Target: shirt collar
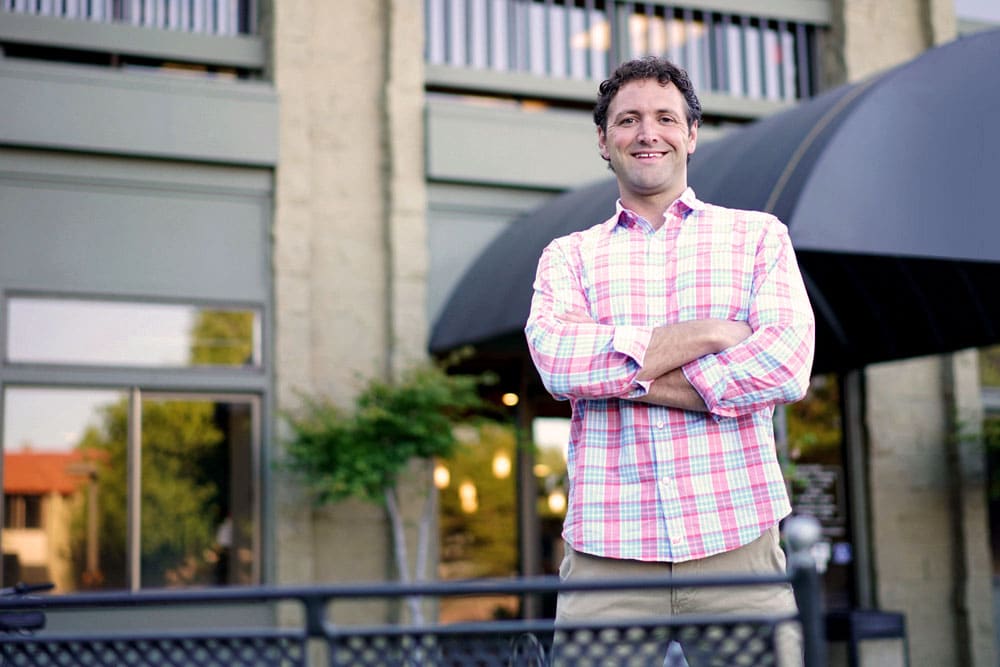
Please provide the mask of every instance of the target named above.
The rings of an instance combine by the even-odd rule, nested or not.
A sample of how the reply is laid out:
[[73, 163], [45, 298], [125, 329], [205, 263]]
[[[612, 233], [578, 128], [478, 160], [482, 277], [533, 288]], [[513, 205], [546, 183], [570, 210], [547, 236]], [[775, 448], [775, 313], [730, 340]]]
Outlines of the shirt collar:
[[[682, 193], [668, 208], [665, 214], [667, 216], [674, 215], [682, 219], [690, 212], [703, 209], [705, 204], [697, 199], [694, 190], [688, 186]], [[615, 223], [628, 227], [636, 226], [641, 218], [637, 213], [623, 206], [620, 197], [616, 202], [616, 210], [615, 215], [612, 219]]]

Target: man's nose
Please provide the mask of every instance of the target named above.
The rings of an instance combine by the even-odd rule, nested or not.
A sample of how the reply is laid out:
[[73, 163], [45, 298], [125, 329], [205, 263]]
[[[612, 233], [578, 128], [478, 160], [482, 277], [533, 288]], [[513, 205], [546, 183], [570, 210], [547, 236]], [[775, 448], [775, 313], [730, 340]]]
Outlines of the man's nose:
[[639, 121], [639, 125], [638, 140], [643, 143], [656, 143], [658, 140], [655, 123], [651, 120], [645, 119]]

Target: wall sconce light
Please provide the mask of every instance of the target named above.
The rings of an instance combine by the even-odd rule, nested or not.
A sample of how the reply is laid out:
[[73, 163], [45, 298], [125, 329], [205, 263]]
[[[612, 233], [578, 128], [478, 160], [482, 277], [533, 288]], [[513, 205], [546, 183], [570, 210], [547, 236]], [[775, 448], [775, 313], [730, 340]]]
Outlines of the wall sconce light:
[[547, 500], [548, 507], [554, 514], [561, 514], [566, 510], [567, 500], [565, 493], [560, 489], [556, 489], [549, 493]]
[[448, 487], [450, 483], [450, 472], [446, 466], [439, 462], [435, 467], [433, 473], [433, 478], [435, 486], [439, 489], [443, 489]]
[[516, 406], [519, 402], [519, 397], [516, 393], [510, 392], [502, 394], [501, 401], [504, 405], [508, 407], [512, 407]]
[[504, 450], [498, 450], [495, 454], [492, 461], [492, 471], [494, 476], [499, 479], [507, 479], [511, 473], [512, 467], [512, 462], [508, 453]]
[[469, 513], [474, 513], [478, 508], [478, 503], [477, 490], [474, 484], [470, 480], [466, 480], [461, 483], [458, 490], [462, 512]]

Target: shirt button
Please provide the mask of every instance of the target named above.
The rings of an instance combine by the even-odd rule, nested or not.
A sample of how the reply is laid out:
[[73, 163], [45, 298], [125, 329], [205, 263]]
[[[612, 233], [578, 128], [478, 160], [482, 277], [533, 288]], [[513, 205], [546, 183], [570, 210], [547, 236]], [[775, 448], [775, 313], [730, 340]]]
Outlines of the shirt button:
[[676, 535], [670, 538], [671, 543], [675, 545], [679, 545], [684, 543], [684, 539], [682, 536]]
[[658, 429], [663, 429], [665, 426], [665, 422], [661, 421], [659, 422], [657, 422], [656, 427]]

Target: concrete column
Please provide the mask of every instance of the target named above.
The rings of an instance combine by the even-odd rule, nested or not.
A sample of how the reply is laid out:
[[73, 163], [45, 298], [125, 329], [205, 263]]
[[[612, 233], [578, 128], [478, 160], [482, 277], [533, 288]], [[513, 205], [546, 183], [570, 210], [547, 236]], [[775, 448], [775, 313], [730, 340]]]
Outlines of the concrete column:
[[[388, 377], [426, 353], [426, 327], [424, 287], [427, 261], [423, 161], [423, 56], [422, 1], [412, 0], [273, 2], [265, 8], [271, 51], [270, 69], [279, 97], [279, 164], [275, 176], [274, 253], [275, 297], [275, 373], [278, 412], [295, 409], [302, 395], [326, 396], [346, 407], [367, 378]], [[390, 573], [391, 547], [383, 510], [378, 506], [352, 502], [315, 512], [294, 481], [275, 474], [275, 575], [278, 582], [382, 580]], [[280, 458], [280, 439], [286, 435], [279, 424], [275, 449]]]
[[993, 666], [991, 584], [981, 442], [974, 436], [982, 410], [977, 405], [979, 388], [973, 351], [953, 356], [929, 357], [876, 365], [866, 369], [867, 425], [869, 435], [872, 543], [877, 605], [885, 609], [906, 613], [912, 664]]
[[855, 82], [909, 60], [928, 48], [954, 39], [956, 35], [954, 4], [951, 0], [895, 0], [889, 3], [882, 0], [831, 0], [831, 26], [824, 43], [822, 72], [825, 86], [831, 87], [847, 82]]

